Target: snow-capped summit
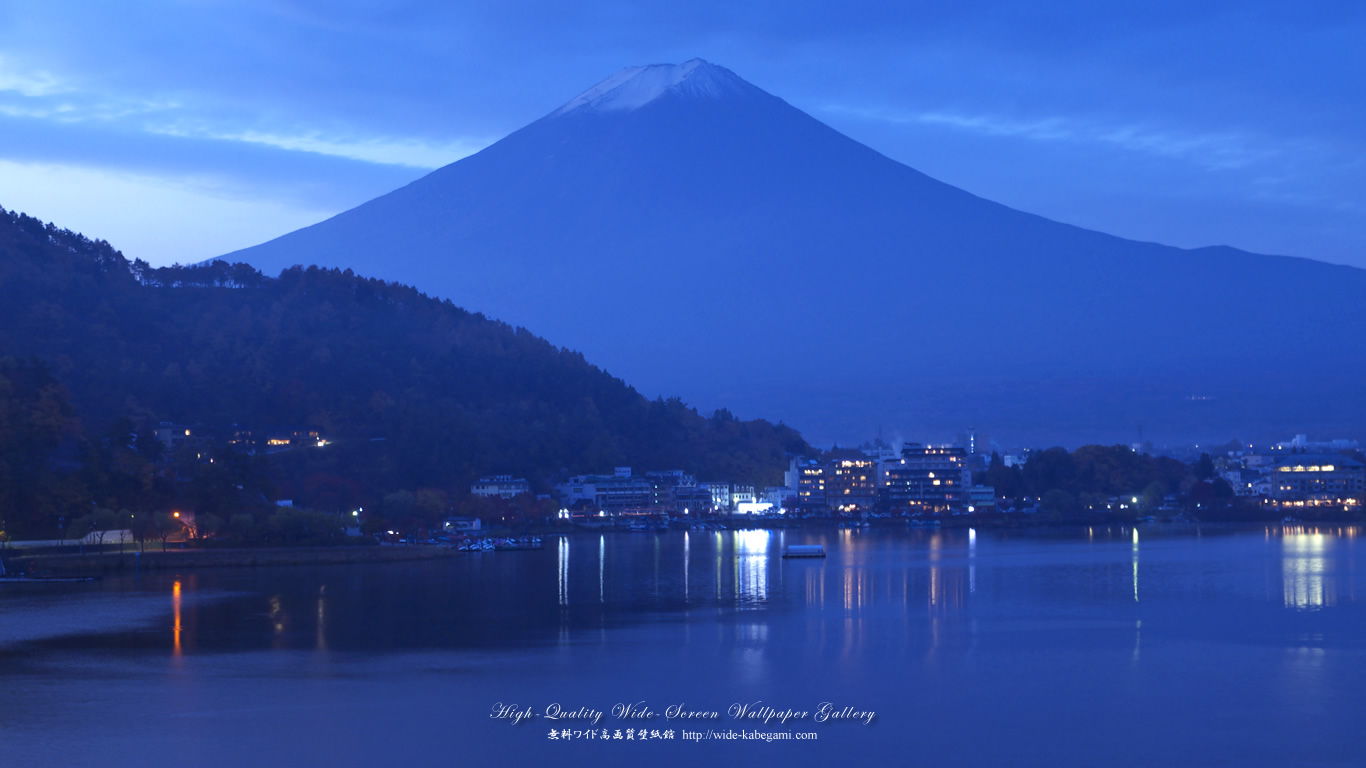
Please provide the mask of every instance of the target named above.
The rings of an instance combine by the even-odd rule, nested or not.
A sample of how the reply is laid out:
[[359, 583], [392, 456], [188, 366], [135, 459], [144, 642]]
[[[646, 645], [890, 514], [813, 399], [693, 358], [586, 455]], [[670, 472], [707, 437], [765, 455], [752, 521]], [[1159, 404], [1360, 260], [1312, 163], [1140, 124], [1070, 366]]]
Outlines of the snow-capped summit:
[[670, 93], [693, 98], [716, 98], [762, 92], [729, 70], [697, 58], [679, 64], [661, 64], [628, 67], [621, 70], [575, 97], [554, 112], [552, 116], [562, 115], [583, 108], [599, 112], [636, 110]]
[[[1366, 312], [1366, 270], [1215, 248], [1188, 251], [1113, 237], [1016, 211], [940, 182], [866, 147], [721, 67], [696, 61], [624, 70], [494, 144], [401, 188], [323, 222], [226, 257], [275, 273], [292, 265], [315, 264], [408, 283], [576, 350], [649, 396], [676, 394], [704, 409], [718, 407], [796, 424], [814, 445], [865, 439], [870, 424], [900, 425], [932, 440], [989, 420], [998, 439], [1066, 444], [1125, 442], [1134, 423], [1176, 441], [1263, 431], [1248, 438], [1316, 430], [1366, 434]], [[606, 466], [616, 454], [595, 448], [584, 455]], [[1275, 307], [1304, 307], [1291, 322]], [[598, 419], [590, 402], [575, 413]]]

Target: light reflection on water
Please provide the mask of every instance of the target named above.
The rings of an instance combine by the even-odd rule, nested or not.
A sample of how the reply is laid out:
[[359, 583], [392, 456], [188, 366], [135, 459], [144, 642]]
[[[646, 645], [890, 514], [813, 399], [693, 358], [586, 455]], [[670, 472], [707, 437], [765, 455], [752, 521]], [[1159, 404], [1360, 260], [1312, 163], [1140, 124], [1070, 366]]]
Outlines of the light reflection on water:
[[1134, 527], [1132, 535], [1132, 573], [1133, 599], [1135, 603], [1139, 602], [1139, 532], [1137, 527]]
[[317, 599], [317, 609], [315, 637], [316, 638], [315, 651], [324, 652], [328, 649], [326, 641], [327, 635], [326, 596], [326, 584], [320, 586], [319, 593]]
[[758, 529], [733, 532], [735, 579], [736, 590], [735, 596], [739, 605], [749, 608], [759, 608], [768, 598], [769, 558], [768, 554], [772, 532], [767, 530]]
[[570, 539], [562, 536], [557, 543], [558, 559], [558, 597], [560, 606], [567, 606], [569, 602], [569, 571]]
[[[183, 712], [184, 745], [205, 744], [182, 764], [262, 764], [262, 754], [232, 753], [236, 733], [279, 732], [278, 751], [306, 732], [323, 744], [338, 722], [380, 723], [412, 737], [394, 740], [387, 761], [360, 738], [326, 755], [342, 764], [381, 764], [428, 749], [414, 764], [441, 764], [450, 747], [416, 735], [453, 729], [463, 744], [546, 763], [567, 752], [541, 754], [528, 729], [492, 729], [476, 709], [505, 696], [542, 704], [556, 697], [609, 707], [615, 697], [649, 698], [661, 706], [673, 696], [710, 707], [744, 697], [787, 706], [834, 698], [883, 710], [878, 728], [822, 732], [821, 745], [780, 753], [785, 765], [897, 763], [910, 729], [924, 764], [1005, 765], [1023, 749], [1048, 765], [1101, 765], [1134, 727], [1154, 736], [1133, 742], [1134, 764], [1210, 764], [1238, 744], [1240, 765], [1293, 765], [1292, 754], [1319, 749], [1342, 764], [1366, 764], [1355, 726], [1366, 715], [1363, 610], [1356, 602], [1355, 529], [1275, 528], [1245, 532], [1099, 526], [1052, 532], [874, 529], [572, 534], [541, 551], [485, 553], [423, 563], [205, 572], [195, 575], [112, 579], [70, 597], [80, 611], [98, 594], [148, 596], [164, 614], [106, 635], [35, 634], [54, 601], [0, 592], [0, 618], [21, 617], [29, 633], [11, 657], [38, 671], [25, 677], [0, 663], [0, 686], [28, 702], [22, 711], [0, 709], [0, 736], [23, 755], [41, 754], [74, 719], [91, 721], [98, 744], [135, 731], [143, 710]], [[706, 753], [662, 746], [646, 758], [662, 765], [751, 760], [752, 752]], [[788, 544], [824, 544], [828, 558], [784, 560]], [[1008, 739], [980, 739], [983, 719], [991, 719]], [[123, 717], [119, 701], [149, 702]], [[196, 600], [215, 589], [233, 599]]]
[[975, 529], [971, 528], [968, 531], [969, 565], [969, 593], [976, 593], [976, 564], [975, 564], [977, 540], [977, 534]]
[[[254, 636], [279, 649], [306, 647], [322, 652], [346, 645], [356, 617], [355, 602], [380, 601], [373, 610], [397, 623], [409, 606], [448, 606], [451, 615], [522, 616], [529, 629], [553, 623], [554, 637], [570, 643], [574, 629], [616, 623], [646, 611], [686, 612], [704, 606], [742, 611], [800, 612], [899, 622], [910, 632], [937, 633], [934, 617], [963, 616], [999, 605], [1050, 605], [1072, 613], [1098, 606], [1145, 605], [1194, 588], [1273, 601], [1287, 609], [1313, 612], [1355, 600], [1355, 528], [1278, 527], [1223, 539], [1241, 545], [1266, 540], [1267, 550], [1233, 550], [1236, 559], [1207, 561], [1212, 552], [1199, 538], [1150, 527], [1102, 526], [1067, 535], [1030, 536], [972, 529], [952, 530], [807, 529], [598, 534], [558, 536], [544, 552], [481, 553], [409, 567], [430, 574], [422, 583], [371, 589], [370, 577], [403, 579], [400, 569], [336, 569], [325, 579], [285, 588], [271, 581], [252, 608], [242, 606], [248, 623], [265, 630]], [[191, 597], [216, 586], [251, 593], [232, 570], [170, 578], [106, 583], [107, 590], [141, 592], [164, 582], [166, 649], [173, 655], [196, 654], [208, 628], [198, 625], [207, 608], [191, 605]], [[491, 622], [465, 622], [452, 634], [457, 644], [497, 634], [509, 624], [506, 618]], [[780, 556], [786, 544], [824, 544], [828, 558], [788, 560]], [[412, 594], [411, 600], [380, 600], [386, 594]], [[1133, 629], [1140, 616], [1126, 615], [1123, 622]], [[312, 571], [290, 571], [308, 582]], [[841, 626], [841, 634], [855, 640], [858, 634]], [[1245, 565], [1246, 576], [1225, 571]], [[28, 606], [15, 599], [11, 610]]]
[[1286, 607], [1302, 610], [1311, 610], [1333, 605], [1336, 601], [1336, 583], [1331, 577], [1330, 567], [1333, 538], [1324, 533], [1297, 528], [1287, 530], [1282, 539], [1282, 567], [1284, 600]]
[[178, 579], [173, 582], [172, 591], [173, 621], [173, 655], [177, 657], [181, 656], [183, 652], [182, 645], [182, 584]]

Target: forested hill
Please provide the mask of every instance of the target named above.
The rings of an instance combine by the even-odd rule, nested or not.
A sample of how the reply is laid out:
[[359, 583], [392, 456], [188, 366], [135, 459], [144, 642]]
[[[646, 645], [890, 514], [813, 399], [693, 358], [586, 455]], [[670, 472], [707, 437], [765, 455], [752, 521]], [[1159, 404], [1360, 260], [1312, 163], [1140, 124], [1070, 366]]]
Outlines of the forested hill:
[[429, 486], [459, 497], [480, 474], [511, 473], [543, 485], [555, 472], [603, 472], [621, 464], [643, 469], [683, 468], [704, 477], [778, 483], [785, 453], [809, 450], [795, 430], [761, 421], [737, 421], [724, 411], [706, 418], [676, 399], [651, 401], [574, 352], [556, 347], [531, 333], [428, 297], [412, 288], [335, 270], [292, 268], [271, 279], [244, 265], [152, 268], [140, 261], [130, 263], [108, 244], [0, 208], [0, 356], [41, 360], [68, 392], [83, 436], [97, 435], [126, 418], [143, 431], [163, 421], [197, 426], [202, 434], [231, 437], [232, 425], [257, 430], [285, 426], [318, 428], [333, 445], [282, 457], [279, 482], [296, 491], [307, 476], [325, 473], [362, 485], [366, 496]]

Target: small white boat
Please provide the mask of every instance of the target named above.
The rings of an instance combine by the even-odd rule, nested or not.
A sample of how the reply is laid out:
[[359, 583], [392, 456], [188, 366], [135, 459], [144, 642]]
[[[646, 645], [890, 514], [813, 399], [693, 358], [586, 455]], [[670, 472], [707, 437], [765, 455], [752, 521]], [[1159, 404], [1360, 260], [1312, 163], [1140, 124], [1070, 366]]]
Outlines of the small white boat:
[[822, 545], [789, 545], [785, 550], [782, 556], [784, 558], [823, 558], [827, 556]]

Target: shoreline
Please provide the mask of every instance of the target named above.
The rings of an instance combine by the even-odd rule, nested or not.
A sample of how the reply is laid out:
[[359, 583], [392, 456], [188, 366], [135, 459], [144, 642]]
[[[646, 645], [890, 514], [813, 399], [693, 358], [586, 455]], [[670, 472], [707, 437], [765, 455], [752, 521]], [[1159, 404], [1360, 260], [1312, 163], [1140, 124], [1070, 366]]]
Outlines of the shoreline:
[[[445, 545], [415, 544], [405, 545], [234, 548], [222, 549], [172, 549], [164, 551], [20, 554], [22, 549], [3, 549], [4, 562], [11, 573], [36, 573], [46, 577], [99, 577], [149, 571], [197, 570], [223, 568], [296, 566], [424, 561], [468, 555], [455, 547]], [[948, 518], [939, 526], [909, 527], [875, 520], [871, 530], [899, 529], [928, 531], [976, 529], [1002, 532], [1063, 530], [1115, 525], [1137, 527], [1158, 531], [1193, 527], [1214, 530], [1259, 526], [1363, 526], [1361, 519], [1296, 521], [1236, 520], [1163, 522], [1124, 520], [1066, 521], [1017, 521], [1000, 518], [988, 519]], [[823, 529], [839, 526], [833, 520], [767, 521], [755, 520], [720, 530], [732, 531], [741, 530]], [[634, 534], [615, 526], [577, 526], [570, 529], [552, 529], [536, 534], [544, 536], [602, 533]]]
[[402, 546], [281, 547], [277, 548], [197, 549], [117, 553], [83, 554], [45, 554], [7, 558], [6, 564], [11, 571], [20, 572], [32, 569], [43, 575], [66, 577], [75, 576], [98, 576], [126, 574], [142, 571], [195, 570], [211, 568], [312, 565], [415, 561], [446, 558], [461, 555], [457, 549], [445, 546], [410, 545]]

